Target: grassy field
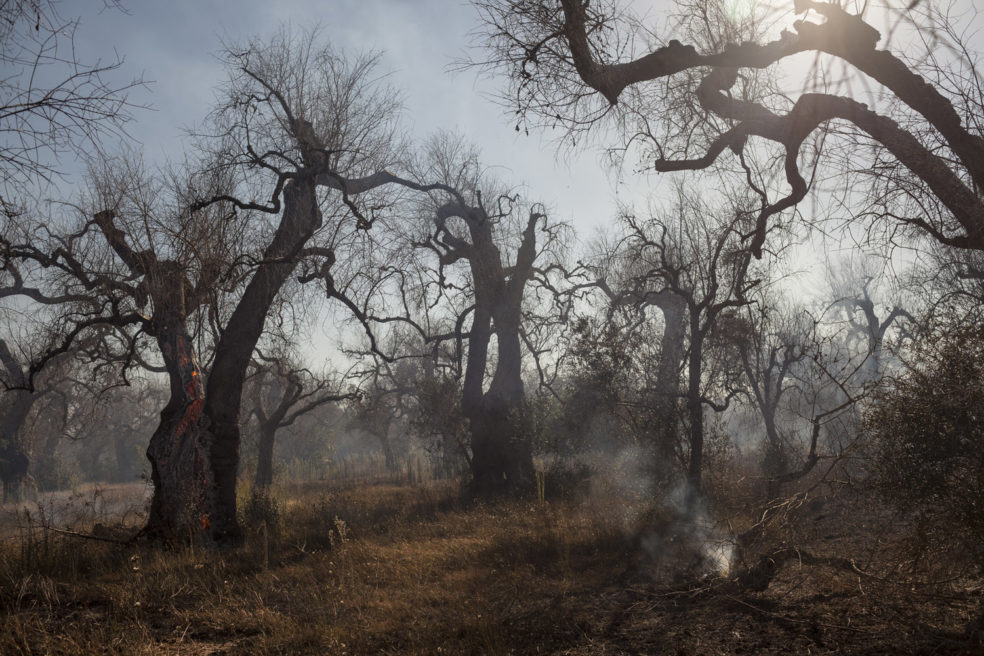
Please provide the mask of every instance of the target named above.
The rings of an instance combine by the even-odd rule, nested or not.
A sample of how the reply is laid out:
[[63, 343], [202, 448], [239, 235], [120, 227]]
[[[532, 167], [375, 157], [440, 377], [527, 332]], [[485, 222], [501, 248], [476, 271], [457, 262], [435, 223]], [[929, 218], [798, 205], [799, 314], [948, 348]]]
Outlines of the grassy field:
[[[43, 528], [36, 520], [8, 523], [0, 560], [0, 654], [889, 654], [984, 654], [960, 635], [978, 610], [981, 583], [958, 579], [930, 585], [898, 574], [900, 565], [864, 546], [844, 519], [858, 515], [827, 500], [819, 508], [803, 503], [799, 523], [808, 528], [777, 540], [763, 534], [758, 541], [786, 550], [764, 587], [734, 578], [747, 565], [737, 561], [727, 577], [714, 569], [706, 547], [718, 530], [682, 531], [658, 513], [646, 515], [624, 501], [467, 503], [452, 483], [418, 485], [363, 484], [298, 486], [277, 490], [275, 503], [243, 504], [249, 539], [239, 552], [216, 553], [188, 547], [168, 550], [75, 537]], [[72, 528], [110, 539], [125, 535], [125, 530], [93, 517]], [[853, 572], [836, 558], [863, 547], [870, 560]], [[867, 525], [873, 544], [886, 544], [884, 529]], [[788, 558], [792, 538], [813, 550]]]

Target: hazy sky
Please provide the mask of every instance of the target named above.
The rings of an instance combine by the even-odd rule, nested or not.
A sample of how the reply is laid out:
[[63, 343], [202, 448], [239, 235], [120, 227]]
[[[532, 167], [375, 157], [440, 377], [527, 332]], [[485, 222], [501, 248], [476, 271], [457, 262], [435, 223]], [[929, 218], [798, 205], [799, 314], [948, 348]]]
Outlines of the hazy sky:
[[[224, 42], [239, 42], [253, 36], [267, 38], [285, 23], [302, 29], [320, 24], [324, 37], [346, 52], [379, 51], [382, 56], [380, 69], [405, 96], [406, 121], [419, 140], [441, 127], [459, 131], [481, 148], [485, 164], [495, 166], [502, 181], [524, 186], [523, 196], [545, 202], [556, 219], [573, 221], [582, 240], [590, 240], [596, 227], [611, 224], [615, 213], [615, 188], [597, 150], [566, 153], [559, 162], [549, 134], [518, 134], [505, 109], [489, 100], [497, 82], [479, 79], [475, 71], [448, 73], [449, 64], [477, 44], [471, 34], [479, 24], [476, 10], [463, 0], [284, 0], [276, 2], [197, 0], [124, 0], [126, 12], [104, 8], [99, 0], [68, 0], [61, 5], [66, 18], [82, 12], [82, 24], [76, 38], [82, 60], [111, 60], [116, 52], [126, 60], [120, 76], [142, 76], [151, 84], [133, 93], [132, 100], [152, 106], [151, 111], [138, 111], [130, 133], [143, 144], [148, 159], [179, 158], [184, 146], [183, 128], [198, 124], [212, 105], [214, 88], [226, 78], [217, 56]], [[980, 38], [973, 0], [957, 0], [961, 16], [959, 26], [972, 43]], [[639, 201], [653, 182], [635, 179], [620, 187], [622, 201]], [[635, 12], [657, 14], [669, 4], [666, 0], [632, 0]], [[785, 16], [778, 16], [777, 29], [794, 19], [791, 0], [776, 0]], [[828, 238], [822, 249], [853, 250], [853, 243]], [[746, 10], [760, 0], [729, 0], [737, 10]], [[800, 210], [810, 215], [813, 205], [804, 202]], [[888, 0], [898, 9], [908, 0]], [[944, 0], [933, 0], [933, 7], [945, 4]], [[884, 31], [884, 19], [874, 21]]]
[[[275, 2], [188, 0], [128, 0], [125, 13], [109, 9], [97, 10], [100, 3], [88, 1], [77, 39], [84, 60], [112, 59], [114, 50], [126, 59], [123, 74], [150, 80], [149, 88], [132, 93], [132, 100], [150, 105], [154, 111], [139, 111], [129, 131], [143, 144], [147, 158], [179, 157], [183, 147], [183, 129], [201, 121], [213, 102], [213, 90], [226, 76], [216, 57], [224, 42], [238, 42], [252, 36], [268, 37], [284, 23], [303, 28], [320, 24], [324, 37], [346, 52], [381, 51], [381, 71], [391, 73], [390, 82], [404, 93], [407, 123], [420, 139], [441, 128], [457, 130], [481, 148], [485, 165], [494, 166], [504, 182], [525, 186], [524, 197], [544, 201], [558, 219], [573, 220], [582, 235], [614, 215], [613, 186], [599, 164], [598, 152], [589, 151], [558, 161], [550, 136], [517, 134], [504, 109], [488, 99], [494, 83], [479, 79], [475, 71], [447, 73], [450, 62], [465, 55], [473, 40], [469, 35], [477, 26], [477, 14], [471, 5], [455, 0], [292, 0]], [[65, 3], [63, 13], [79, 12], [82, 2]]]
[[[545, 202], [558, 220], [573, 220], [582, 238], [589, 238], [593, 227], [611, 222], [614, 212], [615, 187], [600, 164], [601, 156], [595, 149], [565, 155], [559, 162], [550, 134], [518, 134], [505, 109], [489, 100], [497, 82], [479, 79], [476, 71], [448, 73], [449, 64], [476, 44], [470, 35], [478, 25], [477, 11], [464, 0], [281, 0], [276, 2], [248, 0], [124, 0], [125, 12], [106, 8], [97, 0], [69, 0], [61, 5], [65, 17], [83, 13], [77, 42], [83, 60], [112, 60], [115, 52], [126, 59], [121, 76], [142, 76], [152, 84], [133, 93], [132, 100], [151, 106], [154, 110], [138, 112], [130, 133], [144, 145], [147, 158], [178, 157], [184, 147], [182, 129], [199, 123], [213, 103], [213, 90], [226, 76], [216, 57], [224, 42], [238, 42], [253, 36], [268, 37], [286, 23], [302, 28], [320, 25], [325, 38], [347, 53], [377, 51], [383, 54], [380, 70], [391, 74], [390, 81], [405, 94], [407, 122], [420, 140], [439, 128], [456, 130], [481, 147], [486, 165], [502, 167], [498, 172], [504, 182], [524, 186], [526, 197]], [[636, 13], [658, 14], [671, 3], [666, 0], [632, 0]], [[631, 179], [628, 185], [619, 187], [625, 200], [638, 199], [647, 183]], [[772, 3], [782, 8], [778, 26], [794, 19], [791, 0]], [[762, 0], [728, 0], [737, 11], [746, 11]], [[967, 7], [967, 0], [958, 0], [957, 5]], [[903, 0], [889, 0], [896, 7]]]
[[[549, 134], [518, 134], [506, 110], [489, 100], [498, 81], [480, 80], [475, 71], [448, 73], [449, 63], [468, 54], [479, 19], [476, 10], [465, 0], [287, 0], [260, 2], [249, 0], [124, 0], [125, 11], [104, 8], [102, 0], [65, 0], [59, 5], [65, 19], [82, 14], [77, 37], [78, 56], [84, 63], [109, 62], [119, 55], [126, 61], [117, 75], [119, 80], [142, 76], [150, 84], [131, 93], [132, 101], [152, 108], [137, 111], [129, 133], [143, 145], [148, 160], [180, 159], [186, 144], [184, 129], [198, 124], [212, 107], [214, 89], [227, 77], [217, 58], [223, 44], [270, 36], [285, 23], [303, 29], [320, 24], [324, 38], [345, 52], [380, 51], [382, 72], [390, 73], [389, 81], [404, 93], [407, 124], [419, 141], [440, 128], [459, 131], [482, 149], [485, 165], [497, 167], [497, 174], [504, 182], [522, 186], [525, 197], [546, 203], [555, 219], [573, 221], [582, 240], [590, 240], [596, 227], [613, 223], [616, 197], [610, 174], [600, 165], [601, 155], [596, 150], [566, 151], [559, 162]], [[958, 0], [956, 4], [964, 12], [957, 26], [972, 43], [981, 40], [975, 4], [984, 0]], [[816, 261], [822, 249], [853, 250], [853, 243], [828, 238], [822, 247], [792, 261], [791, 266], [823, 272], [823, 266], [803, 266], [806, 260]], [[640, 201], [653, 182], [636, 178], [620, 187], [623, 202]], [[628, 0], [637, 12], [656, 14], [669, 4], [668, 0]], [[774, 0], [786, 15], [778, 18], [777, 29], [792, 22], [792, 0]], [[738, 11], [757, 6], [764, 0], [726, 0]], [[821, 288], [822, 279], [801, 282], [802, 289]], [[924, 6], [941, 6], [947, 0], [924, 0]], [[812, 213], [810, 203], [801, 204], [802, 212]], [[897, 8], [909, 0], [889, 0]]]

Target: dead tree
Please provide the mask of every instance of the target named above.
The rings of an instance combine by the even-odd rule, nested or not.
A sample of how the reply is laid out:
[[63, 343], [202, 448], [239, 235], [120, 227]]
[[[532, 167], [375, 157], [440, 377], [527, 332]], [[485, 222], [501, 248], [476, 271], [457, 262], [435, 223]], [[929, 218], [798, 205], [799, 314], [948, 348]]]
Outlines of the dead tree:
[[[512, 211], [514, 199], [502, 197], [497, 200], [497, 207], [487, 208], [479, 196], [473, 206], [460, 197], [439, 206], [435, 214], [435, 230], [428, 243], [438, 254], [440, 267], [444, 267], [462, 259], [468, 261], [474, 292], [474, 306], [469, 334], [467, 359], [462, 394], [462, 408], [470, 424], [473, 480], [477, 491], [484, 494], [507, 490], [518, 492], [529, 489], [533, 476], [532, 453], [527, 437], [520, 431], [525, 391], [522, 379], [521, 309], [525, 285], [531, 279], [533, 262], [536, 256], [536, 228], [547, 215], [530, 208], [514, 264], [508, 274], [499, 248], [493, 238], [494, 225]], [[496, 338], [496, 359], [490, 384], [484, 388], [492, 335]], [[449, 222], [456, 219], [466, 225], [468, 238], [461, 237], [450, 229]]]
[[[242, 533], [236, 518], [236, 479], [239, 460], [241, 402], [246, 371], [272, 305], [304, 256], [318, 257], [320, 264], [314, 267], [334, 295], [337, 291], [331, 283], [337, 253], [332, 248], [306, 248], [324, 224], [326, 207], [364, 232], [371, 229], [386, 203], [376, 190], [394, 185], [425, 192], [435, 188], [398, 177], [385, 169], [400, 158], [396, 124], [397, 104], [391, 91], [373, 84], [375, 59], [365, 57], [350, 61], [317, 43], [316, 31], [297, 37], [283, 31], [267, 43], [254, 42], [225, 54], [232, 78], [226, 88], [227, 97], [213, 113], [212, 131], [201, 138], [212, 148], [207, 157], [213, 168], [243, 181], [234, 191], [201, 199], [194, 207], [225, 206], [232, 211], [280, 216], [272, 235], [265, 240], [216, 344], [201, 411], [193, 433], [204, 463], [203, 502], [198, 504], [199, 532], [213, 543], [238, 542]], [[267, 197], [257, 196], [255, 190], [267, 190]]]
[[[626, 262], [624, 266], [613, 265], [621, 271], [611, 271], [597, 280], [598, 286], [605, 294], [612, 307], [635, 307], [644, 318], [646, 308], [652, 306], [660, 310], [663, 321], [659, 356], [649, 402], [652, 406], [654, 473], [657, 479], [665, 481], [672, 477], [680, 434], [681, 422], [679, 403], [682, 393], [683, 372], [687, 346], [687, 304], [681, 296], [669, 290], [659, 279], [653, 281], [653, 271], [646, 268], [643, 260], [636, 259], [637, 254], [631, 246], [625, 248], [634, 238], [630, 235], [619, 251], [607, 255], [606, 259]], [[669, 261], [659, 265], [664, 269], [672, 265]], [[667, 269], [663, 273], [674, 274]]]
[[[462, 410], [469, 423], [472, 478], [475, 491], [480, 494], [530, 493], [533, 477], [532, 448], [523, 426], [525, 396], [523, 378], [523, 304], [527, 286], [536, 274], [536, 261], [553, 247], [558, 237], [559, 225], [550, 222], [542, 206], [523, 204], [517, 196], [495, 191], [493, 186], [465, 173], [470, 166], [477, 169], [473, 152], [457, 162], [447, 151], [436, 163], [445, 167], [444, 177], [463, 176], [455, 193], [444, 193], [433, 210], [431, 232], [418, 246], [435, 254], [439, 279], [447, 286], [452, 266], [461, 261], [468, 265], [462, 284], [470, 300], [471, 323], [468, 330], [467, 351], [462, 390]], [[505, 255], [503, 247], [508, 239], [519, 237], [513, 256]], [[508, 232], [511, 221], [520, 233], [513, 238]], [[495, 363], [490, 367], [489, 358], [494, 351]], [[484, 387], [489, 372], [492, 380]], [[538, 233], [546, 238], [538, 242]], [[447, 141], [445, 148], [455, 147]]]
[[[693, 499], [700, 494], [703, 468], [704, 424], [706, 407], [723, 412], [735, 394], [734, 390], [719, 388], [706, 375], [706, 350], [709, 338], [722, 314], [749, 303], [748, 294], [762, 282], [749, 273], [751, 254], [742, 241], [742, 234], [750, 219], [747, 210], [739, 205], [715, 209], [698, 200], [681, 195], [672, 211], [675, 221], [664, 216], [641, 220], [631, 216], [624, 217], [627, 229], [624, 245], [626, 256], [633, 261], [635, 293], [643, 300], [663, 294], [678, 299], [677, 306], [682, 308], [680, 322], [688, 337], [685, 355], [686, 386], [680, 393], [686, 404], [688, 456], [686, 479], [689, 493]], [[666, 368], [674, 366], [675, 351], [670, 351]]]
[[[871, 199], [856, 208], [855, 217], [866, 216], [885, 227], [890, 239], [907, 231], [951, 247], [984, 250], [984, 139], [981, 133], [980, 81], [973, 63], [974, 52], [956, 39], [956, 27], [945, 22], [929, 3], [912, 3], [912, 12], [899, 17], [915, 30], [926, 30], [953, 45], [956, 55], [948, 68], [938, 63], [923, 67], [878, 46], [884, 36], [869, 23], [833, 2], [794, 0], [791, 5], [800, 16], [777, 39], [764, 43], [751, 35], [739, 35], [745, 40], [706, 38], [692, 46], [670, 37], [658, 48], [641, 43], [641, 34], [616, 4], [571, 0], [489, 0], [480, 3], [489, 51], [483, 65], [510, 76], [508, 95], [521, 115], [563, 124], [574, 132], [588, 130], [599, 119], [625, 106], [636, 119], [624, 121], [630, 137], [645, 145], [645, 159], [659, 172], [705, 169], [734, 156], [762, 200], [753, 224], [747, 232], [752, 253], [760, 255], [770, 225], [809, 194], [813, 173], [802, 171], [803, 162], [816, 161], [809, 153], [849, 152], [850, 171], [873, 181]], [[755, 87], [757, 71], [776, 71], [786, 60], [806, 52], [843, 66], [848, 78], [865, 76], [878, 101], [870, 105], [854, 97], [829, 92], [828, 80], [815, 80], [823, 92], [804, 91], [790, 98], [779, 91], [763, 98]], [[752, 175], [745, 158], [754, 158], [755, 142], [779, 150], [776, 162], [788, 188], [777, 196]], [[834, 135], [831, 125], [849, 126], [851, 138], [874, 146], [872, 160], [857, 164], [861, 151], [848, 140], [839, 149], [819, 142]], [[699, 2], [690, 17], [695, 24], [712, 14], [698, 12]], [[712, 32], [723, 36], [730, 25], [707, 25]], [[659, 33], [656, 26], [643, 33]]]
[[[371, 309], [368, 302], [354, 312], [367, 325], [400, 322], [420, 336], [438, 363], [442, 345], [454, 344], [452, 360], [463, 359], [461, 409], [469, 424], [469, 444], [473, 491], [480, 495], [529, 493], [533, 478], [532, 450], [527, 431], [523, 429], [525, 393], [523, 378], [524, 349], [533, 344], [524, 328], [524, 304], [532, 279], [547, 276], [546, 255], [557, 247], [564, 225], [550, 221], [541, 205], [525, 203], [516, 195], [499, 190], [492, 180], [481, 173], [476, 153], [454, 137], [440, 135], [430, 143], [428, 157], [419, 167], [418, 177], [437, 180], [428, 201], [419, 205], [417, 221], [404, 231], [414, 250], [389, 251], [390, 261], [379, 267], [389, 284], [378, 283], [379, 308]], [[370, 331], [371, 349], [386, 360], [394, 356], [380, 351]], [[421, 252], [435, 259], [420, 259]]]
[[254, 478], [254, 490], [261, 492], [268, 491], [273, 481], [273, 454], [277, 431], [292, 425], [299, 418], [326, 404], [358, 398], [356, 392], [342, 393], [337, 382], [323, 375], [316, 375], [308, 369], [299, 365], [290, 355], [279, 353], [265, 354], [257, 350], [248, 380], [252, 390], [248, 415], [255, 417], [259, 430], [257, 466]]
[[[54, 283], [66, 281], [64, 299], [82, 298], [87, 310], [67, 317], [60, 345], [46, 356], [65, 350], [85, 332], [106, 325], [151, 336], [158, 347], [171, 383], [171, 397], [147, 451], [152, 462], [155, 493], [145, 534], [168, 540], [195, 538], [218, 544], [239, 542], [235, 490], [239, 451], [239, 418], [244, 378], [269, 310], [305, 253], [304, 247], [322, 224], [324, 191], [331, 190], [341, 197], [334, 209], [367, 230], [373, 221], [353, 199], [382, 186], [403, 181], [383, 169], [392, 137], [394, 104], [388, 90], [371, 91], [372, 60], [347, 61], [329, 50], [318, 50], [313, 33], [296, 43], [284, 32], [267, 44], [256, 43], [227, 55], [231, 74], [227, 101], [214, 113], [215, 138], [202, 135], [201, 171], [165, 185], [163, 175], [140, 175], [131, 160], [99, 170], [87, 203], [98, 208], [76, 233], [52, 236], [45, 245], [35, 239], [5, 240], [6, 261], [25, 262], [57, 272]], [[209, 325], [218, 335], [206, 381], [188, 320]], [[280, 216], [271, 234], [257, 226], [256, 214]], [[34, 293], [21, 276], [12, 282], [22, 296]], [[108, 257], [91, 244], [95, 233], [110, 249]], [[259, 189], [270, 193], [265, 200], [251, 194]]]
[[844, 316], [853, 336], [861, 340], [867, 357], [863, 370], [864, 382], [871, 384], [875, 383], [882, 373], [887, 338], [893, 326], [905, 328], [906, 320], [910, 325], [916, 321], [907, 309], [897, 304], [892, 304], [880, 311], [878, 304], [873, 296], [873, 287], [877, 291], [878, 276], [870, 271], [853, 271], [847, 262], [841, 272], [830, 271], [830, 282], [834, 297], [829, 309], [840, 311]]
[[[762, 469], [767, 481], [767, 496], [771, 499], [778, 497], [781, 478], [790, 473], [791, 461], [789, 438], [783, 427], [780, 413], [789, 396], [804, 392], [799, 381], [805, 373], [798, 370], [813, 353], [815, 324], [804, 315], [782, 310], [768, 303], [767, 299], [759, 298], [756, 303], [723, 317], [718, 331], [723, 339], [733, 346], [741, 365], [748, 396], [761, 418], [764, 431]], [[814, 445], [811, 454], [817, 451]]]

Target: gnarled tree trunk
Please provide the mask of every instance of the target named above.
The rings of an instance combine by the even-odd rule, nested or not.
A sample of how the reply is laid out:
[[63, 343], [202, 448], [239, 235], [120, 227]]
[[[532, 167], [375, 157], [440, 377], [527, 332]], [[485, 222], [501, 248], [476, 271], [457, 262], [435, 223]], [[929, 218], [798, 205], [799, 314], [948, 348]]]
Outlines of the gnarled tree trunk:
[[39, 394], [22, 387], [27, 385], [27, 377], [4, 340], [0, 339], [0, 359], [9, 376], [11, 384], [18, 387], [6, 391], [3, 396], [3, 414], [0, 418], [0, 477], [2, 481], [4, 502], [22, 500], [24, 487], [29, 479], [30, 460], [22, 433], [23, 428], [29, 414]]
[[168, 541], [195, 537], [207, 524], [204, 506], [204, 490], [208, 474], [207, 456], [199, 442], [200, 423], [205, 399], [202, 377], [190, 335], [183, 319], [165, 314], [164, 321], [158, 323], [156, 336], [169, 377], [170, 400], [161, 413], [161, 421], [151, 438], [147, 450], [154, 490], [145, 534]]
[[321, 224], [322, 216], [317, 204], [314, 181], [309, 176], [300, 176], [291, 180], [284, 188], [284, 208], [282, 218], [274, 237], [234, 311], [217, 345], [213, 365], [206, 389], [201, 438], [210, 469], [205, 488], [205, 529], [211, 542], [235, 544], [241, 540], [242, 532], [236, 516], [236, 478], [238, 473], [240, 434], [239, 418], [246, 372], [273, 302], [283, 285], [296, 268], [299, 252]]
[[274, 298], [296, 267], [299, 251], [321, 223], [314, 184], [310, 177], [297, 177], [284, 187], [284, 211], [276, 232], [217, 345], [211, 371], [203, 391], [201, 377], [183, 320], [184, 312], [165, 311], [166, 293], [155, 299], [160, 305], [154, 312], [161, 317], [153, 323], [171, 379], [171, 400], [161, 414], [161, 423], [152, 438], [148, 453], [153, 469], [154, 493], [146, 533], [171, 539], [188, 537], [217, 544], [237, 544], [243, 537], [236, 513], [236, 480], [238, 472], [240, 435], [239, 416], [246, 370]]
[[[510, 278], [502, 267], [500, 251], [492, 239], [491, 222], [484, 214], [476, 221], [475, 208], [466, 209], [459, 207], [455, 209], [468, 225], [473, 241], [469, 257], [475, 291], [475, 310], [469, 338], [469, 349], [463, 392], [463, 412], [469, 420], [472, 453], [471, 464], [474, 492], [482, 495], [531, 493], [534, 474], [531, 446], [523, 424], [524, 387], [522, 380], [522, 358], [520, 338], [521, 307], [524, 287], [531, 275], [535, 252], [535, 224], [542, 215], [531, 212]], [[497, 361], [493, 379], [487, 392], [482, 392], [490, 341], [493, 331], [497, 338]]]
[[664, 319], [664, 329], [661, 341], [661, 353], [656, 376], [653, 405], [655, 427], [654, 434], [654, 473], [657, 480], [666, 482], [673, 474], [680, 425], [678, 411], [680, 394], [681, 372], [685, 352], [686, 334], [686, 305], [682, 297], [671, 292], [663, 292], [655, 303], [661, 309]]
[[528, 438], [524, 433], [523, 416], [524, 392], [521, 374], [521, 354], [517, 324], [514, 328], [505, 326], [498, 333], [498, 365], [490, 387], [468, 416], [471, 424], [473, 482], [476, 492], [489, 495], [501, 492], [520, 493], [531, 491], [534, 474], [531, 445]]

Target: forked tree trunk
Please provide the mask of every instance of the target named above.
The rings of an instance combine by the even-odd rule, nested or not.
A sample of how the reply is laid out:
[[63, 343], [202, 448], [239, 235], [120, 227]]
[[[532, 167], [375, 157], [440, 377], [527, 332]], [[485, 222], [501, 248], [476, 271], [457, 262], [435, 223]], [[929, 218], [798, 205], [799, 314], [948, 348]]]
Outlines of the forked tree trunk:
[[479, 495], [514, 494], [527, 494], [532, 491], [534, 472], [531, 446], [523, 423], [524, 393], [520, 370], [520, 357], [518, 331], [511, 340], [504, 330], [498, 346], [499, 363], [489, 390], [469, 414], [472, 444], [472, 470], [474, 491]]
[[204, 393], [188, 334], [183, 323], [166, 324], [165, 329], [158, 328], [158, 341], [167, 361], [169, 356], [177, 365], [169, 366], [172, 398], [162, 413], [162, 420], [148, 448], [155, 488], [146, 533], [171, 539], [188, 537], [216, 545], [235, 545], [241, 541], [242, 533], [237, 517], [236, 496], [240, 437], [239, 416], [246, 370], [271, 306], [280, 289], [296, 267], [298, 253], [320, 224], [321, 219], [312, 179], [299, 176], [284, 186], [284, 211], [277, 231], [216, 346], [213, 364]]
[[[511, 277], [507, 276], [502, 264], [501, 254], [493, 239], [491, 221], [483, 214], [484, 219], [476, 221], [470, 212], [464, 212], [473, 242], [469, 259], [475, 291], [475, 311], [469, 339], [469, 353], [464, 383], [463, 408], [470, 425], [472, 453], [471, 464], [474, 492], [481, 495], [510, 494], [517, 495], [532, 494], [534, 474], [531, 445], [524, 419], [524, 388], [522, 378], [522, 350], [520, 338], [523, 291], [531, 276], [536, 253], [536, 224], [542, 216], [531, 211], [518, 249]], [[497, 342], [497, 360], [493, 378], [486, 393], [482, 393], [493, 323]]]
[[496, 307], [497, 365], [487, 393], [481, 394], [480, 388], [476, 389], [484, 376], [489, 340], [491, 335], [490, 324], [491, 313], [476, 311], [470, 342], [469, 367], [466, 377], [466, 387], [469, 391], [465, 411], [470, 423], [472, 454], [471, 464], [474, 492], [481, 495], [512, 494], [530, 493], [533, 488], [534, 471], [531, 447], [523, 420], [524, 404], [524, 392], [519, 331], [519, 300], [514, 298], [512, 303], [506, 298]]

